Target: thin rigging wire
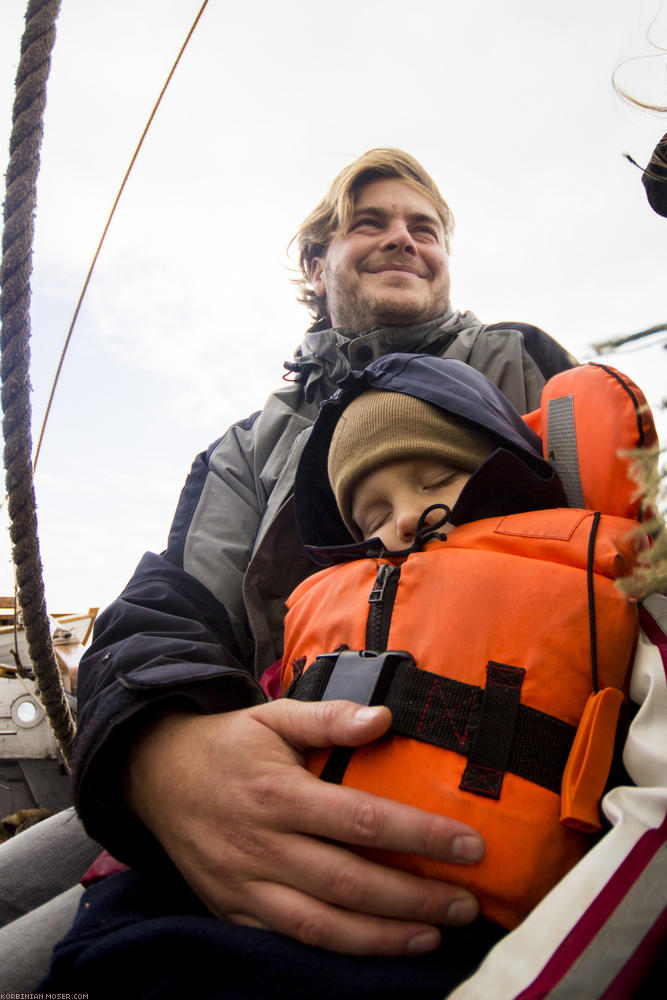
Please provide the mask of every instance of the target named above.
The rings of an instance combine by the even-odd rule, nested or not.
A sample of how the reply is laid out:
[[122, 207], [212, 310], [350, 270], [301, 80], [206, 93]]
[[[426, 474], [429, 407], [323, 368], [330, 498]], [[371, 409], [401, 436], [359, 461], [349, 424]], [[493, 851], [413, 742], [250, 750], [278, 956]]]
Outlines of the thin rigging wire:
[[184, 52], [209, 1], [204, 0], [174, 62], [148, 119], [113, 203], [86, 277], [71, 321], [56, 371], [42, 423], [33, 461], [33, 473], [36, 468], [49, 415], [64, 361], [83, 300], [99, 255], [123, 191], [160, 104]]

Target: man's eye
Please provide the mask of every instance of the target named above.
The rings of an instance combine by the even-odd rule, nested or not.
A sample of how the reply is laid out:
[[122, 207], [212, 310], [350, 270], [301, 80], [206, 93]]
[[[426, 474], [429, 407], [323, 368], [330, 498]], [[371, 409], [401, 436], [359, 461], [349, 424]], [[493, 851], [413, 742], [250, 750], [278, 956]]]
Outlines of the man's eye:
[[380, 224], [378, 220], [371, 218], [365, 218], [356, 221], [353, 225], [352, 229], [356, 229], [360, 227], [368, 227], [379, 228]]

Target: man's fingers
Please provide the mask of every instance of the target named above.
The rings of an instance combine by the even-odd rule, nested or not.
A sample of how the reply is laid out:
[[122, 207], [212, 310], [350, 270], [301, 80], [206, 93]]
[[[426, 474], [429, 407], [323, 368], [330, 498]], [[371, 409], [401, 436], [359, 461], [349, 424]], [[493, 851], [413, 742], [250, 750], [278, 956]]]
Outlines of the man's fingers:
[[252, 715], [298, 750], [338, 745], [345, 746], [358, 746], [378, 738], [386, 732], [391, 723], [391, 712], [384, 706], [363, 706], [347, 701], [300, 702], [290, 699], [283, 699], [249, 709]]
[[332, 821], [339, 831], [334, 839], [360, 846], [371, 846], [412, 853], [443, 861], [465, 864], [475, 863], [484, 856], [484, 841], [474, 829], [456, 820], [426, 812], [415, 807], [349, 788], [328, 785], [327, 790], [337, 811]]
[[422, 923], [394, 920], [344, 910], [307, 896], [292, 888], [267, 882], [249, 889], [252, 905], [252, 915], [241, 912], [229, 914], [228, 918], [235, 922], [257, 927], [267, 927], [310, 946], [347, 954], [395, 956], [426, 953], [437, 947], [441, 939], [438, 929]]
[[[419, 854], [439, 860], [466, 864], [480, 861], [484, 853], [483, 840], [475, 830], [460, 822], [432, 814], [410, 806], [353, 789], [319, 781], [304, 770], [300, 779], [292, 774], [287, 784], [273, 784], [273, 777], [267, 778], [272, 787], [265, 787], [263, 795], [287, 806], [291, 815], [299, 817], [298, 828], [301, 832], [360, 846], [372, 846]], [[390, 711], [382, 706], [369, 708], [345, 701], [298, 703], [287, 699], [250, 709], [255, 718], [289, 744], [300, 749], [337, 745], [358, 746], [381, 736], [390, 725]]]
[[346, 910], [427, 924], [461, 924], [471, 922], [478, 914], [479, 908], [476, 900], [466, 889], [440, 881], [415, 875], [401, 869], [389, 868], [332, 843], [324, 843], [308, 837], [299, 838], [293, 837], [290, 844], [291, 850], [298, 849], [298, 866], [287, 855], [281, 865], [284, 882], [304, 893]]
[[322, 781], [303, 768], [275, 768], [253, 779], [246, 786], [246, 796], [259, 810], [271, 813], [275, 831], [299, 833], [355, 846], [379, 848], [422, 855], [437, 860], [461, 864], [470, 864], [481, 860], [484, 854], [484, 841], [474, 829], [459, 821], [424, 811], [416, 807], [348, 787]]

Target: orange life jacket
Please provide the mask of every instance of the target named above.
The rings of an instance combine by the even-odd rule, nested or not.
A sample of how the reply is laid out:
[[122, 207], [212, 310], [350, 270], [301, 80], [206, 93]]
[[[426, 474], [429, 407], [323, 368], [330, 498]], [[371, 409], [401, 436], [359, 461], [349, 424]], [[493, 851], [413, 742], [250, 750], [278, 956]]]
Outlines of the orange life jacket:
[[[543, 437], [545, 456], [565, 463], [566, 492], [580, 498], [580, 506], [516, 514], [464, 524], [400, 560], [362, 559], [321, 571], [302, 582], [288, 599], [282, 684], [290, 695], [307, 700], [336, 696], [390, 705], [393, 721], [389, 736], [356, 750], [311, 751], [307, 764], [315, 774], [463, 821], [483, 833], [487, 850], [481, 863], [466, 867], [393, 852], [366, 852], [384, 863], [466, 886], [478, 897], [483, 914], [506, 927], [514, 927], [590, 847], [590, 833], [598, 829], [597, 806], [610, 767], [619, 707], [637, 636], [637, 605], [625, 598], [614, 581], [632, 570], [636, 540], [632, 533], [643, 514], [622, 449], [655, 444], [655, 430], [638, 387], [612, 369], [585, 366], [552, 378], [544, 390], [541, 410], [524, 418]], [[345, 685], [346, 672], [371, 687], [357, 698]], [[355, 655], [367, 649], [380, 656]]]

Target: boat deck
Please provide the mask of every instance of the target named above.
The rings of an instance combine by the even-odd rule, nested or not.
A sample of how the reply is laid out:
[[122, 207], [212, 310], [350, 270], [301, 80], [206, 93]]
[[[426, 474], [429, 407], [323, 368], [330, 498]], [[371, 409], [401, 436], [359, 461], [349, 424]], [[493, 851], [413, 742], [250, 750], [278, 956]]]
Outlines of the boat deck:
[[58, 761], [50, 759], [20, 759], [2, 758], [0, 762], [0, 819], [21, 809], [43, 808], [56, 812], [72, 805], [72, 795], [70, 778]]

